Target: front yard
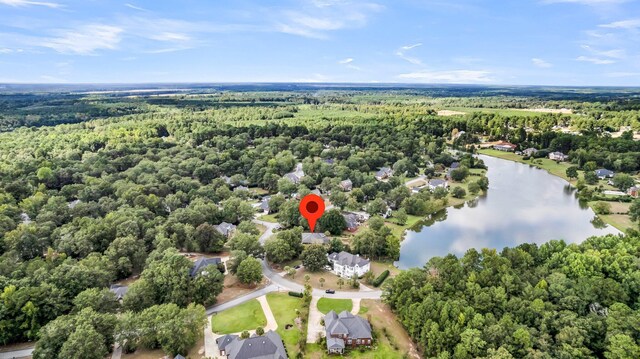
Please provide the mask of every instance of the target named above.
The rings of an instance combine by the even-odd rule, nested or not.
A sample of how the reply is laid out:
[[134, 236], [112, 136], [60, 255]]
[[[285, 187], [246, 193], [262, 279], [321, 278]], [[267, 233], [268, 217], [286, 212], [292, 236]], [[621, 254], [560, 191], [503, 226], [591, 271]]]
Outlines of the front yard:
[[278, 325], [277, 333], [281, 336], [289, 354], [292, 357], [296, 350], [296, 346], [300, 338], [301, 333], [301, 329], [295, 321], [297, 314], [296, 310], [301, 311], [303, 303], [303, 298], [292, 297], [285, 293], [269, 293], [267, 296], [267, 300]]
[[[293, 278], [287, 275], [286, 278], [295, 282], [299, 284], [304, 285], [305, 283], [304, 279], [305, 275], [309, 275], [310, 279], [309, 283], [313, 288], [324, 289], [333, 289], [343, 291], [359, 291], [359, 289], [351, 287], [348, 283], [349, 279], [347, 278], [342, 278], [345, 284], [340, 288], [337, 283], [340, 277], [336, 275], [331, 272], [325, 270], [318, 272], [311, 272], [307, 271], [303, 266], [301, 269], [297, 270], [297, 272]], [[323, 285], [321, 286], [320, 278], [323, 278], [325, 281]]]
[[345, 310], [351, 312], [353, 305], [352, 299], [340, 299], [320, 298], [317, 305], [318, 310], [322, 313], [325, 314], [332, 310], [339, 314], [341, 312]]
[[225, 334], [236, 333], [244, 331], [254, 330], [258, 327], [263, 327], [268, 323], [261, 306], [258, 300], [254, 299], [221, 312], [212, 316], [212, 332], [220, 334]]

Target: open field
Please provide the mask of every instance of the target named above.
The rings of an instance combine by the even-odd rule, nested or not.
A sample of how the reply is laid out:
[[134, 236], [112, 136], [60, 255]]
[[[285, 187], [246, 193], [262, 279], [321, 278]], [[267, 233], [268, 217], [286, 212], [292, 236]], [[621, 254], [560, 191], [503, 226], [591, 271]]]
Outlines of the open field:
[[332, 310], [333, 310], [337, 313], [344, 311], [352, 311], [353, 303], [351, 299], [340, 299], [320, 298], [317, 306], [319, 311], [325, 314]]
[[212, 316], [212, 329], [214, 333], [223, 334], [227, 334], [241, 332], [247, 330], [254, 330], [258, 327], [264, 327], [267, 323], [265, 315], [259, 302], [255, 299], [226, 310]]

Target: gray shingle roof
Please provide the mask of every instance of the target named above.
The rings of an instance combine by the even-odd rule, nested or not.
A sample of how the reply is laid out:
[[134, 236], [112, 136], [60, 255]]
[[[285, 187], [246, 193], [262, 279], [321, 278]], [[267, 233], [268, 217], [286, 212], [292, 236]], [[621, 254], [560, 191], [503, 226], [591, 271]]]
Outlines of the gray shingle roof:
[[236, 339], [240, 337], [237, 335], [232, 334], [228, 334], [218, 338], [216, 340], [219, 350], [225, 350], [226, 346], [233, 342]]
[[179, 354], [175, 356], [174, 359], [186, 359], [185, 357]]
[[614, 172], [607, 169], [597, 169], [595, 172], [598, 177], [604, 177], [611, 176], [615, 173]]
[[327, 348], [330, 349], [343, 349], [345, 348], [345, 344], [343, 339], [339, 338], [335, 338], [329, 337], [327, 339]]
[[370, 261], [366, 259], [356, 255], [343, 251], [339, 253], [334, 252], [329, 255], [329, 259], [337, 262], [338, 264], [352, 267], [356, 265], [361, 266], [361, 267], [369, 263]]
[[287, 359], [287, 355], [281, 337], [275, 332], [270, 330], [262, 336], [256, 336], [242, 340], [237, 338], [226, 346], [226, 351], [228, 355], [228, 359]]
[[447, 181], [446, 181], [442, 179], [433, 179], [429, 180], [429, 186], [437, 187], [438, 186], [442, 186], [446, 185]]
[[353, 185], [351, 180], [349, 179], [348, 179], [340, 182], [340, 187], [344, 190], [351, 190]]
[[329, 341], [330, 338], [335, 335], [342, 335], [346, 334], [347, 338], [356, 339], [372, 339], [371, 328], [370, 323], [362, 317], [354, 315], [346, 311], [341, 312], [338, 316], [333, 310], [326, 314], [324, 318], [327, 342], [327, 346], [329, 349], [334, 348], [340, 348], [340, 343], [344, 348], [344, 341], [341, 343], [335, 340]]
[[345, 220], [347, 227], [348, 228], [356, 228], [358, 225], [358, 220], [357, 215], [356, 215], [352, 213], [344, 213], [343, 216]]
[[327, 244], [331, 241], [330, 240], [325, 234], [321, 233], [302, 233], [302, 243], [305, 244]]
[[110, 291], [113, 292], [118, 300], [122, 300], [126, 294], [128, 290], [128, 286], [124, 286], [116, 284], [110, 286]]
[[375, 176], [378, 177], [390, 176], [392, 172], [391, 168], [387, 167], [382, 167], [376, 172]]
[[202, 269], [209, 265], [216, 265], [222, 262], [221, 258], [209, 258], [201, 257], [196, 260], [196, 261], [190, 271], [190, 275], [191, 277], [195, 277]]
[[225, 236], [229, 236], [236, 228], [236, 226], [230, 223], [224, 222], [223, 222], [218, 225], [214, 225], [214, 228], [223, 235]]

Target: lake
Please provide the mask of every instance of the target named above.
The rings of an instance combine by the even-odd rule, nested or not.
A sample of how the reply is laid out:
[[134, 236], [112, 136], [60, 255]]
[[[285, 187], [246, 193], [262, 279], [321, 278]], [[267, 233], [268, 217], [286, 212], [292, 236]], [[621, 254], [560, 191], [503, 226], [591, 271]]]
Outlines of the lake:
[[545, 171], [528, 165], [487, 156], [479, 155], [488, 167], [489, 189], [487, 194], [459, 208], [450, 207], [429, 217], [418, 231], [408, 230], [401, 245], [400, 259], [396, 264], [402, 269], [423, 266], [430, 258], [452, 253], [460, 257], [469, 249], [495, 248], [499, 251], [505, 247], [513, 247], [523, 243], [543, 243], [553, 239], [563, 239], [567, 242], [578, 243], [591, 236], [622, 233], [615, 228], [600, 221], [592, 210], [578, 200], [575, 195], [575, 189], [569, 186], [568, 182]]

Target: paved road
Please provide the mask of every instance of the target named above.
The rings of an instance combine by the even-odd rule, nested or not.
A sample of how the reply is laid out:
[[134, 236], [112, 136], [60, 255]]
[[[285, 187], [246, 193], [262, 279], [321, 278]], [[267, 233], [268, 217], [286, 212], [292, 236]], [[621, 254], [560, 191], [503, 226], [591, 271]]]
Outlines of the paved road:
[[257, 219], [253, 219], [253, 223], [259, 224], [264, 226], [268, 229], [259, 237], [260, 244], [264, 244], [265, 240], [272, 236], [275, 229], [279, 229], [281, 224], [264, 221]]
[[28, 349], [23, 349], [7, 352], [0, 352], [0, 359], [11, 359], [26, 358], [31, 357], [32, 353], [34, 349], [32, 348], [26, 348]]

